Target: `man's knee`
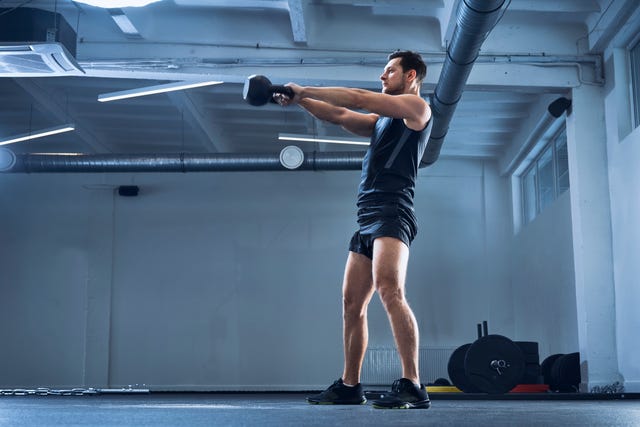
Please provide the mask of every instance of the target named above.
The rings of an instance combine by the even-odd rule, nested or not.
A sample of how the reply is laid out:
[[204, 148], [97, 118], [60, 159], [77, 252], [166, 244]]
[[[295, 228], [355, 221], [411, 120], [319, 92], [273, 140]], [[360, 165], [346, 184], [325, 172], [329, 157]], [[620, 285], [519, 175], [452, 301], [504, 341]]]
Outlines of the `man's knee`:
[[342, 299], [343, 307], [343, 312], [345, 317], [362, 317], [366, 312], [367, 302], [367, 296], [365, 295], [344, 294]]
[[383, 304], [385, 308], [392, 307], [398, 304], [403, 304], [405, 298], [404, 293], [398, 282], [391, 282], [381, 283], [377, 284], [376, 289]]
[[366, 313], [367, 307], [373, 293], [373, 289], [371, 285], [367, 287], [362, 287], [347, 289], [343, 290], [342, 300], [343, 308], [343, 312], [346, 317], [363, 317]]

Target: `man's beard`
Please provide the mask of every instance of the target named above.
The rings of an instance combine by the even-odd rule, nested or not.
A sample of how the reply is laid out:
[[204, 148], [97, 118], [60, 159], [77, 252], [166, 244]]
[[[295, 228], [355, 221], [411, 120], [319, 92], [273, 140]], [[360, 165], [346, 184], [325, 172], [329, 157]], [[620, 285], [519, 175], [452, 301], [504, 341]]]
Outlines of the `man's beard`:
[[385, 88], [383, 88], [383, 93], [391, 95], [396, 95], [404, 93], [405, 88], [404, 84], [400, 84], [399, 86], [393, 87], [388, 86]]

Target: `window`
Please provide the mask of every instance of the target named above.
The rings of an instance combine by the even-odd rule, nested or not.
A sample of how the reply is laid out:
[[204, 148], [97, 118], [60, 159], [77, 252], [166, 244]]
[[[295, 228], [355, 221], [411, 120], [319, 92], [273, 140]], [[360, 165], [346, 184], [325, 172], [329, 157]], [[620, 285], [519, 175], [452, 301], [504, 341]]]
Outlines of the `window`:
[[555, 181], [553, 163], [553, 146], [549, 145], [542, 153], [537, 162], [538, 176], [538, 186], [540, 210], [541, 211], [552, 202], [555, 200]]
[[524, 218], [524, 222], [527, 223], [531, 221], [535, 218], [537, 211], [536, 182], [536, 174], [537, 170], [535, 167], [530, 169], [524, 176], [523, 181], [523, 200]]
[[569, 181], [568, 158], [567, 145], [566, 130], [564, 127], [555, 139], [555, 154], [557, 172], [556, 189], [558, 195], [569, 189]]
[[632, 98], [634, 114], [634, 127], [640, 126], [640, 40], [630, 49], [630, 58], [632, 85]]
[[566, 130], [563, 125], [561, 130], [553, 136], [547, 145], [524, 172], [522, 179], [523, 219], [525, 224], [530, 222], [559, 196], [569, 188], [569, 178]]

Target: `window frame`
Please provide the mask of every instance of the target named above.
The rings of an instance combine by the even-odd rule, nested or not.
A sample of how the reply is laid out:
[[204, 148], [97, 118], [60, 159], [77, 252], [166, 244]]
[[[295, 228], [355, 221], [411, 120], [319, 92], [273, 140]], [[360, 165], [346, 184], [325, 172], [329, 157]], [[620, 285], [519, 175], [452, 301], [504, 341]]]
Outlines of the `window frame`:
[[640, 126], [640, 38], [639, 38], [631, 43], [628, 49], [630, 81], [631, 109], [633, 119], [632, 124], [634, 129]]
[[[566, 124], [563, 123], [553, 134], [548, 141], [536, 155], [520, 176], [520, 188], [522, 200], [521, 207], [521, 212], [522, 224], [526, 225], [534, 221], [537, 216], [548, 206], [552, 204], [562, 194], [570, 189], [570, 181], [565, 189], [560, 192], [558, 156], [558, 142], [562, 134], [564, 134], [562, 141], [565, 145], [567, 144], [566, 131]], [[553, 179], [553, 195], [552, 200], [548, 202], [543, 207], [541, 201], [540, 162], [550, 150], [551, 156]], [[527, 208], [533, 204], [527, 198], [526, 180], [530, 173], [534, 173], [534, 177], [535, 207], [535, 211], [533, 215], [528, 215]]]

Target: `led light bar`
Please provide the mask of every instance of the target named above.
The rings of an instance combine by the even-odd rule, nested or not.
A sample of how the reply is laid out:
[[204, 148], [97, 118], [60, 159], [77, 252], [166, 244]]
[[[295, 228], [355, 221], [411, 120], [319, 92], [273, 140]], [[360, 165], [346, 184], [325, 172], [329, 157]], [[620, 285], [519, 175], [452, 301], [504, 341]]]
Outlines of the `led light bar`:
[[48, 156], [46, 155], [57, 156], [80, 156], [85, 155], [85, 153], [75, 152], [34, 152], [28, 154], [35, 155], [41, 155]]
[[219, 84], [224, 83], [221, 81], [211, 81], [189, 82], [181, 81], [183, 82], [178, 82], [160, 85], [151, 86], [140, 88], [103, 94], [98, 96], [98, 102], [107, 102], [117, 100], [149, 95], [180, 90]]
[[339, 138], [321, 138], [313, 136], [296, 134], [292, 134], [280, 133], [278, 138], [279, 140], [290, 141], [312, 142], [323, 143], [334, 143], [338, 144], [359, 145], [365, 145], [365, 146], [370, 144], [368, 140], [361, 139]]
[[65, 125], [49, 128], [37, 131], [11, 137], [8, 139], [0, 140], [0, 145], [5, 145], [19, 142], [34, 139], [75, 130], [75, 124], [65, 124]]
[[161, 0], [72, 0], [78, 3], [86, 4], [92, 6], [104, 8], [134, 7], [142, 7], [147, 5], [153, 3], [160, 1]]

